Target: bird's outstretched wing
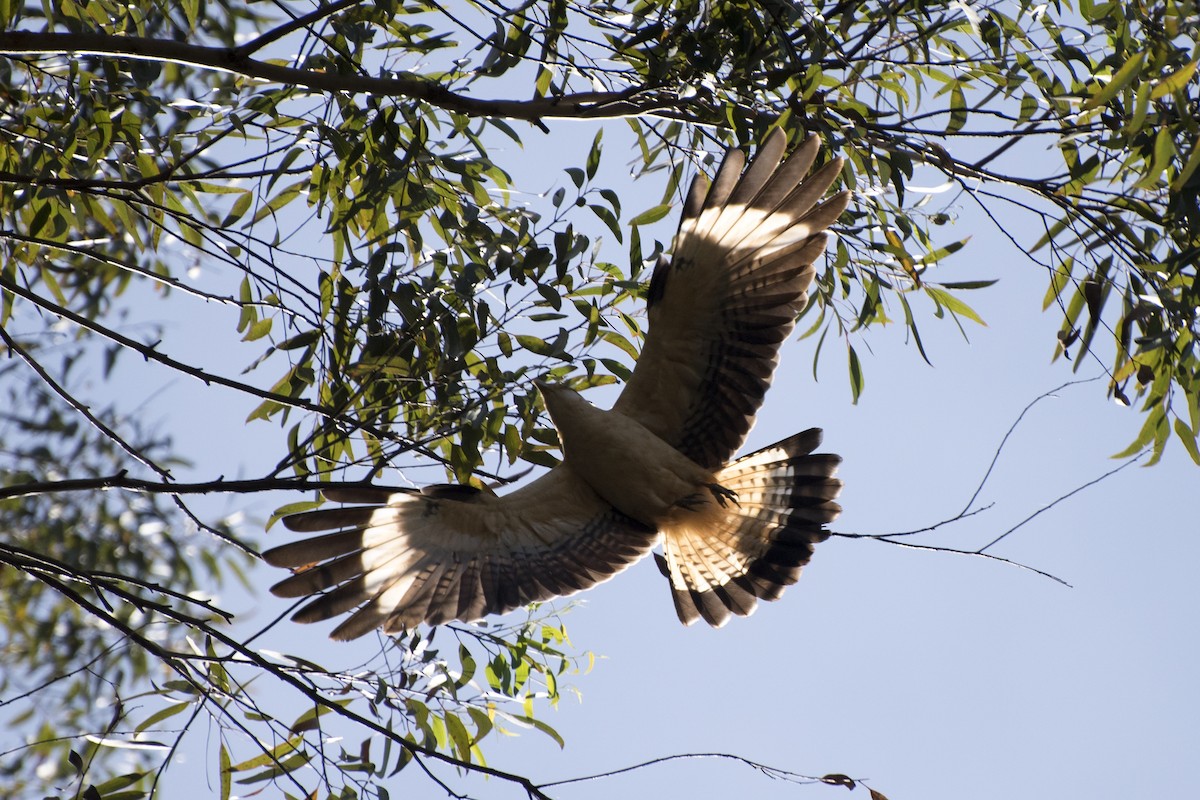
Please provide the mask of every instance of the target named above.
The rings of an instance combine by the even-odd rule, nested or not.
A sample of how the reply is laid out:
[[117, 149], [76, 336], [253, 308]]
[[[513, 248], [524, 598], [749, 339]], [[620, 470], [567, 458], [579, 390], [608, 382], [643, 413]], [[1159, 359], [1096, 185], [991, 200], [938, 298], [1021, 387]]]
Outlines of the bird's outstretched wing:
[[805, 179], [819, 146], [814, 135], [781, 164], [787, 137], [777, 128], [766, 140], [743, 174], [744, 157], [737, 149], [728, 152], [711, 185], [699, 174], [689, 190], [671, 259], [659, 262], [648, 290], [649, 329], [639, 361], [613, 409], [635, 419], [703, 467], [717, 470], [734, 455], [750, 430], [776, 366], [778, 350], [807, 301], [807, 290], [816, 273], [811, 263], [825, 250], [826, 230], [847, 206], [848, 191], [818, 203], [841, 169], [841, 159], [830, 162]]
[[564, 464], [524, 487], [502, 496], [457, 485], [390, 494], [379, 490], [329, 490], [329, 500], [367, 504], [319, 510], [285, 517], [284, 524], [293, 531], [336, 531], [278, 547], [262, 554], [267, 563], [297, 570], [270, 590], [280, 597], [301, 597], [325, 591], [300, 609], [292, 618], [302, 623], [324, 620], [357, 608], [331, 635], [334, 639], [353, 639], [381, 626], [392, 634], [424, 622], [435, 624], [456, 620], [471, 621], [536, 602], [581, 591], [610, 578], [647, 554], [656, 541], [656, 531], [614, 510]]

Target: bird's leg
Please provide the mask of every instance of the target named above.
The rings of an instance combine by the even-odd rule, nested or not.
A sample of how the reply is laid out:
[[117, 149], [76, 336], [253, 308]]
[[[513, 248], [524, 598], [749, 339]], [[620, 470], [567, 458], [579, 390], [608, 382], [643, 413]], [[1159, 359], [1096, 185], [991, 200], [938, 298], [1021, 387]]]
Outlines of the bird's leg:
[[[728, 507], [730, 500], [735, 505], [740, 506], [737, 493], [717, 483], [708, 483], [704, 485], [709, 491], [713, 499], [723, 508]], [[677, 501], [675, 505], [689, 511], [696, 511], [710, 501], [700, 492], [695, 492]]]
[[705, 484], [712, 494], [714, 498], [722, 508], [728, 507], [730, 501], [740, 508], [740, 504], [737, 493], [717, 483]]

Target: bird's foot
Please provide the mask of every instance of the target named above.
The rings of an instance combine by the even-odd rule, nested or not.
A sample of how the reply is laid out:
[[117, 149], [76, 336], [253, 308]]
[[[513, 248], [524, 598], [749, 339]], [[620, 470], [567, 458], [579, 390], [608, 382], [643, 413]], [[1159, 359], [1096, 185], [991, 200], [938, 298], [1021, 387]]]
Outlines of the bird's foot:
[[712, 494], [714, 498], [722, 508], [727, 508], [730, 502], [740, 508], [740, 504], [737, 493], [717, 483], [705, 484]]
[[[704, 484], [711, 496], [723, 508], [728, 507], [730, 502], [740, 507], [737, 493], [717, 483]], [[696, 492], [681, 499], [676, 502], [677, 506], [689, 511], [695, 511], [709, 502], [709, 497], [701, 492]]]

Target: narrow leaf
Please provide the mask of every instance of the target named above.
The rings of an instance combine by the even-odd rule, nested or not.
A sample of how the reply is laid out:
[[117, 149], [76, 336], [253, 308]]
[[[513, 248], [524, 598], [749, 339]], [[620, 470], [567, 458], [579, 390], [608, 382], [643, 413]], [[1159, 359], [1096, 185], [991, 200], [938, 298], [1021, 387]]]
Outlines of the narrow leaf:
[[1082, 104], [1081, 109], [1086, 111], [1100, 106], [1112, 100], [1127, 85], [1136, 77], [1141, 70], [1146, 58], [1145, 51], [1138, 53], [1127, 61], [1112, 77], [1106, 84], [1101, 85], [1097, 91]]
[[670, 204], [661, 204], [652, 207], [639, 214], [629, 221], [629, 226], [635, 226], [651, 224], [664, 218], [670, 211], [672, 207]]

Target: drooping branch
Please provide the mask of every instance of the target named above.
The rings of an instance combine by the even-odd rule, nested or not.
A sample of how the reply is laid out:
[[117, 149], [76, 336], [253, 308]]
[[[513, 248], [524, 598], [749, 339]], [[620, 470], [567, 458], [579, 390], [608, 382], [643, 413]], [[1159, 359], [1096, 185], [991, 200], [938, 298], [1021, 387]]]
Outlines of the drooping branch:
[[[283, 766], [283, 754], [262, 744], [233, 712], [227, 692], [211, 684], [211, 669], [195, 669], [195, 665], [245, 666], [271, 676], [303, 698], [305, 703], [365, 729], [407, 751], [424, 772], [450, 794], [462, 797], [432, 773], [426, 761], [513, 784], [535, 800], [551, 800], [550, 789], [578, 783], [594, 782], [680, 760], [709, 760], [733, 762], [753, 769], [770, 778], [796, 784], [825, 784], [854, 789], [861, 781], [840, 774], [812, 775], [761, 763], [739, 755], [717, 752], [672, 754], [599, 773], [541, 782], [527, 776], [460, 757], [405, 737], [402, 732], [360, 713], [338, 697], [334, 699], [312, 682], [312, 675], [321, 668], [308, 664], [283, 663], [227, 633], [215, 619], [205, 619], [168, 603], [138, 594], [137, 587], [159, 593], [163, 588], [142, 582], [131, 582], [125, 577], [82, 570], [47, 556], [0, 544], [0, 562], [14, 566], [76, 604], [83, 611], [115, 630], [129, 645], [148, 654], [186, 685], [212, 714], [258, 743], [266, 760], [280, 769], [280, 778], [295, 782], [292, 771]], [[222, 646], [226, 652], [177, 650], [146, 635], [144, 626], [133, 625], [118, 614], [109, 598], [144, 610], [163, 620], [182, 625]], [[173, 592], [169, 596], [229, 621], [229, 614], [207, 602]], [[199, 704], [192, 718], [200, 713]]]
[[475, 117], [491, 116], [534, 122], [549, 118], [610, 118], [645, 114], [681, 106], [683, 99], [638, 85], [622, 91], [581, 92], [526, 100], [477, 98], [461, 94], [425, 77], [409, 73], [398, 73], [388, 78], [315, 71], [256, 60], [239, 48], [208, 46], [179, 41], [88, 32], [72, 33], [12, 31], [0, 33], [0, 55], [49, 55], [82, 54], [183, 64], [204, 69], [230, 73], [269, 83], [300, 87], [326, 93], [351, 93], [421, 100], [448, 111]]
[[[758, 771], [769, 777], [792, 783], [803, 784], [830, 783], [829, 776], [821, 777], [802, 774], [758, 762], [735, 754], [716, 752], [694, 753], [676, 754], [654, 758], [638, 763], [596, 774], [574, 777], [540, 784], [541, 789], [580, 783], [597, 781], [681, 760], [716, 760], [731, 761]], [[838, 785], [845, 785], [844, 776], [838, 776]], [[849, 788], [854, 788], [852, 780]]]

